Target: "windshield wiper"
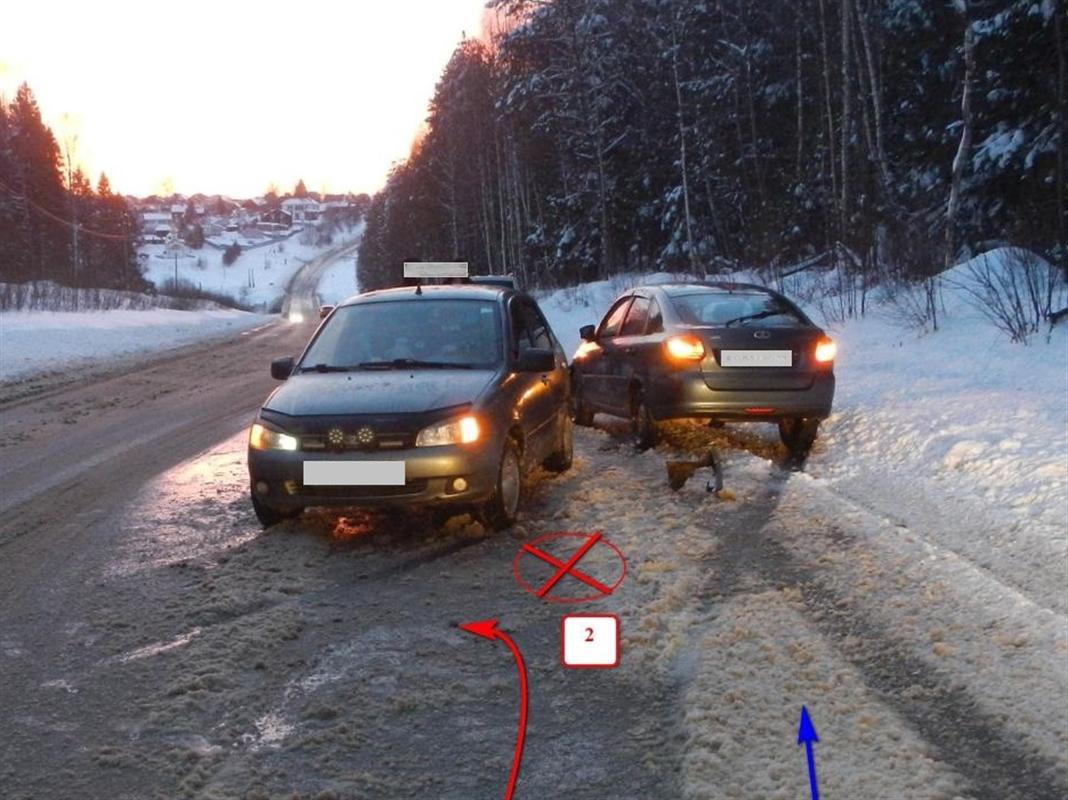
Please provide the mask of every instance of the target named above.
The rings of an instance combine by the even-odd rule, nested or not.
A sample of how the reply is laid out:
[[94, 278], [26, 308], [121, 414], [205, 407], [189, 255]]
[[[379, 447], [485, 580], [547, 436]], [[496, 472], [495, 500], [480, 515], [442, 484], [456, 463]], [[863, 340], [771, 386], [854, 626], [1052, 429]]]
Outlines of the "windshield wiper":
[[362, 369], [393, 369], [416, 368], [441, 369], [470, 369], [473, 365], [461, 363], [434, 361], [428, 361], [406, 358], [399, 358], [386, 361], [375, 361], [363, 362], [358, 365]]
[[745, 315], [734, 318], [724, 323], [723, 327], [728, 327], [736, 323], [752, 320], [756, 320], [787, 313], [785, 309], [776, 309], [774, 310], [767, 310], [753, 314]]
[[323, 363], [319, 363], [311, 366], [305, 366], [300, 369], [300, 373], [312, 371], [324, 373], [329, 372], [344, 372], [353, 370], [355, 367], [347, 366], [331, 365]]

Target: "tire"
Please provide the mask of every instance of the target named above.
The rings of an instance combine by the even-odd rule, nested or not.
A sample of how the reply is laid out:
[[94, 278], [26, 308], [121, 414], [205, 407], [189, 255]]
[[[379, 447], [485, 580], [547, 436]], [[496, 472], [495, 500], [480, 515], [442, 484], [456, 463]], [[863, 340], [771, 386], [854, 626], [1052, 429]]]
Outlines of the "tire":
[[659, 438], [659, 433], [656, 423], [651, 416], [643, 396], [639, 390], [632, 399], [631, 430], [632, 441], [637, 451], [645, 451], [655, 446]]
[[284, 510], [275, 509], [260, 502], [254, 494], [251, 497], [253, 509], [257, 518], [265, 529], [283, 521], [297, 517], [303, 512], [303, 508]]
[[508, 529], [516, 520], [522, 497], [523, 481], [521, 455], [517, 443], [510, 437], [505, 443], [499, 464], [494, 495], [481, 509], [482, 520], [491, 528], [498, 531]]
[[571, 415], [562, 413], [559, 425], [559, 436], [558, 447], [545, 462], [545, 467], [551, 471], [561, 473], [570, 469], [573, 461], [573, 428]]
[[778, 424], [781, 441], [792, 455], [807, 455], [816, 440], [821, 419], [813, 418], [791, 418], [780, 420]]

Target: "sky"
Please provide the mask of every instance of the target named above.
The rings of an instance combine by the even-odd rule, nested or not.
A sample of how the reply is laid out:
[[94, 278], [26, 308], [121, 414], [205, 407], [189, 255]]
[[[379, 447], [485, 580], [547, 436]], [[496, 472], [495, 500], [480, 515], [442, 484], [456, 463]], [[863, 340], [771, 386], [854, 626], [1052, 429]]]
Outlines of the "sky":
[[426, 108], [442, 70], [462, 35], [478, 36], [486, 0], [346, 0], [310, 2], [267, 0], [188, 0], [165, 4], [130, 0], [37, 0], [6, 4], [0, 29], [0, 93], [10, 99], [20, 82], [28, 82], [61, 145], [72, 141], [76, 160], [94, 180], [104, 170], [115, 190], [139, 196], [166, 191], [216, 193], [245, 197], [263, 194], [271, 182], [287, 192], [302, 178], [309, 190], [371, 192], [380, 188], [392, 163], [405, 158], [427, 115]]

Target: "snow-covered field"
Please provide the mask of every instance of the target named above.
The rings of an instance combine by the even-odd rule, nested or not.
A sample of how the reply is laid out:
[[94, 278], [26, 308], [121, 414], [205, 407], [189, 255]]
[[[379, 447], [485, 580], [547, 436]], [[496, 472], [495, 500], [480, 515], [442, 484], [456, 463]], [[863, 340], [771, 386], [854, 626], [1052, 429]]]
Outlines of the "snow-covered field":
[[207, 338], [231, 334], [270, 322], [271, 317], [231, 310], [206, 310], [184, 311], [165, 309], [73, 312], [57, 312], [41, 311], [0, 313], [0, 381], [11, 381], [50, 372], [73, 369], [82, 366], [99, 367], [117, 359], [180, 346]]
[[[355, 228], [336, 235], [330, 245], [309, 244], [310, 232], [299, 234], [275, 243], [244, 249], [235, 262], [228, 266], [223, 263], [224, 251], [207, 245], [199, 250], [179, 249], [176, 262], [175, 254], [165, 244], [144, 245], [140, 251], [144, 256], [144, 275], [159, 288], [174, 280], [176, 272], [179, 283], [185, 282], [204, 290], [226, 294], [245, 305], [265, 309], [274, 303], [282, 296], [291, 277], [304, 264], [345, 242], [356, 241], [362, 228]], [[218, 238], [222, 241], [235, 234], [227, 234]]]
[[[162, 351], [212, 338], [230, 335], [270, 322], [271, 316], [225, 309], [184, 311], [157, 308], [146, 310], [120, 309], [82, 312], [14, 311], [0, 313], [0, 382], [16, 381], [78, 367], [101, 367], [119, 359]], [[178, 256], [178, 278], [205, 290], [227, 294], [246, 304], [265, 309], [280, 298], [291, 278], [302, 266], [342, 244], [358, 240], [363, 227], [354, 227], [327, 246], [302, 243], [300, 234], [280, 243], [245, 251], [231, 267], [222, 264], [222, 251], [207, 247]], [[146, 277], [160, 287], [174, 278], [174, 255], [164, 256], [164, 245], [144, 245]], [[345, 275], [354, 276], [353, 261], [348, 257], [327, 270], [322, 284], [329, 293], [346, 296], [356, 290], [346, 288]]]

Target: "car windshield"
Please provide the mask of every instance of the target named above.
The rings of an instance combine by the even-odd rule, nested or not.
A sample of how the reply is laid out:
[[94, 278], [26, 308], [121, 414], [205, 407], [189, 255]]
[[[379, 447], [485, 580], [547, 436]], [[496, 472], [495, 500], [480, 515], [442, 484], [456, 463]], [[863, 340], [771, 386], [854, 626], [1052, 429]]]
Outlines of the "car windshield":
[[401, 301], [366, 302], [338, 308], [311, 345], [300, 366], [301, 371], [325, 371], [338, 369], [488, 367], [501, 362], [503, 350], [498, 306], [494, 301], [426, 298]]
[[773, 295], [760, 292], [696, 292], [674, 296], [673, 302], [682, 321], [687, 324], [721, 326], [743, 326], [751, 324], [780, 327], [794, 327], [804, 324], [804, 320], [793, 307]]

